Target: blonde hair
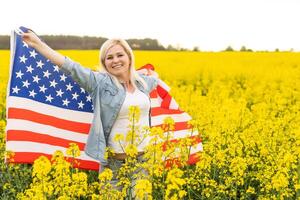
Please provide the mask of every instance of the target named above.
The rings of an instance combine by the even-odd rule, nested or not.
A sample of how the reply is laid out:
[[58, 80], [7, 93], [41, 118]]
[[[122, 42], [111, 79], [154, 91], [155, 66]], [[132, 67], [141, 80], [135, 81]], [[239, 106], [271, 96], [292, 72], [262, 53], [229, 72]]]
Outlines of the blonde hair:
[[145, 81], [139, 75], [136, 71], [134, 65], [134, 57], [132, 49], [126, 41], [122, 39], [110, 39], [106, 41], [105, 41], [101, 47], [100, 50], [100, 63], [102, 67], [102, 71], [104, 71], [108, 73], [112, 78], [113, 81], [118, 88], [122, 88], [121, 84], [117, 77], [108, 72], [105, 65], [105, 58], [108, 50], [112, 47], [116, 45], [118, 45], [122, 46], [128, 56], [130, 61], [129, 72], [130, 76], [130, 80], [134, 87], [137, 88], [135, 81], [140, 81], [145, 89], [147, 89], [147, 85]]

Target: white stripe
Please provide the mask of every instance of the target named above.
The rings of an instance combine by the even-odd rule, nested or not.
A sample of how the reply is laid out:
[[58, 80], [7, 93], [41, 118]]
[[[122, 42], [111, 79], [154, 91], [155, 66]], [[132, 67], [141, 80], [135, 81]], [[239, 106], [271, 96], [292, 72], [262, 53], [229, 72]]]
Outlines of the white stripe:
[[164, 82], [160, 79], [158, 81], [158, 85], [168, 92], [170, 91], [170, 87]]
[[9, 96], [8, 99], [7, 103], [7, 107], [11, 107], [30, 110], [33, 111], [43, 114], [53, 116], [62, 119], [75, 121], [85, 123], [92, 123], [93, 113], [84, 112], [65, 109], [35, 101], [30, 99], [23, 98], [21, 97]]
[[161, 105], [161, 104], [158, 99], [159, 98], [151, 98], [151, 108], [156, 107], [160, 107]]
[[151, 125], [154, 126], [162, 124], [165, 118], [167, 117], [171, 117], [174, 121], [175, 122], [185, 122], [191, 120], [191, 117], [186, 113], [184, 112], [180, 114], [165, 114], [156, 116], [152, 116], [151, 119]]
[[[203, 152], [203, 147], [202, 143], [198, 143], [195, 147], [191, 147], [190, 151], [190, 155], [198, 152]], [[172, 156], [179, 157], [181, 152], [181, 148], [180, 147], [176, 147], [178, 148], [175, 148]], [[163, 161], [166, 157], [164, 156], [162, 156]], [[166, 158], [168, 159], [171, 157]], [[187, 148], [189, 148], [188, 146]]]
[[[182, 130], [178, 131], [172, 131], [170, 134], [171, 138], [168, 138], [172, 140], [173, 139], [179, 139], [192, 136], [198, 135], [198, 131], [194, 131], [192, 134], [190, 130]], [[165, 134], [166, 137], [168, 133], [167, 132], [163, 133]]]
[[191, 148], [190, 154], [193, 154], [201, 151], [202, 153], [203, 151], [203, 144], [202, 143], [198, 143], [196, 146]]
[[179, 109], [179, 105], [177, 103], [174, 99], [175, 98], [172, 98], [169, 106], [169, 109], [175, 109], [175, 110]]
[[[21, 141], [23, 142], [15, 141], [7, 141], [6, 146], [6, 150], [16, 152], [26, 152], [39, 153], [43, 153], [53, 155], [56, 150], [59, 150], [63, 152], [65, 156], [69, 157], [66, 154], [66, 150], [67, 148], [47, 144], [43, 144], [34, 142], [27, 142]], [[76, 157], [76, 158], [89, 161], [93, 161], [98, 162], [98, 161], [86, 155], [84, 151], [81, 151], [81, 155], [78, 157]]]
[[87, 134], [82, 134], [75, 132], [62, 129], [47, 125], [45, 125], [25, 120], [15, 119], [8, 119], [7, 122], [6, 131], [11, 130], [20, 130], [29, 131], [51, 136], [68, 140], [70, 140], [82, 143], [86, 143], [87, 138]]

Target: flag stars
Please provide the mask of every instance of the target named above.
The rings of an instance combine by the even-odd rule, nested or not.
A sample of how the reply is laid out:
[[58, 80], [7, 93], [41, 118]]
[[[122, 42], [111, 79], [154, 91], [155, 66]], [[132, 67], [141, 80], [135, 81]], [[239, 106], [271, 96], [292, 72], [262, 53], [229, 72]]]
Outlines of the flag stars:
[[33, 69], [31, 65], [27, 66], [26, 65], [27, 71], [25, 72], [29, 72], [32, 73]]
[[41, 60], [37, 62], [35, 63], [37, 63], [37, 67], [41, 68], [41, 70], [44, 65], [44, 64]]
[[45, 77], [50, 78], [48, 77], [52, 74], [47, 70], [47, 71], [42, 73], [44, 74], [43, 77]]
[[87, 97], [86, 95], [86, 100], [87, 102], [91, 102], [91, 96], [89, 94]]
[[46, 85], [39, 86], [40, 89], [39, 92], [41, 92], [46, 93], [44, 92], [48, 89], [44, 86]]
[[38, 75], [34, 76], [33, 77], [33, 82], [39, 83], [40, 79], [41, 80], [38, 76]]
[[76, 101], [79, 95], [78, 95], [76, 92], [72, 94], [72, 99], [76, 99]]
[[64, 101], [63, 99], [63, 105], [68, 106], [68, 104], [71, 102], [69, 101], [68, 101], [67, 97]]
[[62, 96], [64, 93], [61, 89], [55, 92], [57, 93], [56, 96], [58, 96], [62, 97]]
[[37, 93], [36, 94], [34, 90], [31, 91], [29, 91], [29, 96], [30, 96], [34, 98], [35, 98], [35, 96]]
[[51, 95], [50, 93], [47, 97], [46, 95], [46, 103], [47, 101], [51, 103], [53, 99], [53, 97]]
[[30, 53], [30, 57], [33, 57], [35, 59], [37, 54], [35, 50], [33, 50], [28, 53]]
[[50, 87], [51, 87], [55, 88], [58, 83], [56, 83], [55, 79], [52, 81], [50, 81]]
[[64, 81], [64, 83], [67, 77], [63, 74], [61, 75], [60, 76], [60, 81]]
[[30, 84], [27, 79], [26, 81], [22, 81], [23, 85], [22, 87], [24, 87], [28, 88]]
[[28, 44], [26, 42], [22, 41], [23, 45], [23, 47], [29, 48]]
[[14, 93], [18, 94], [18, 93], [20, 89], [16, 86], [15, 87], [11, 89], [13, 90], [12, 93]]
[[73, 87], [70, 82], [69, 84], [65, 86], [68, 87], [65, 89], [71, 91]]
[[59, 67], [57, 65], [53, 65], [54, 71], [59, 72]]
[[27, 57], [26, 59], [25, 55], [19, 57], [20, 61], [20, 63], [23, 63], [21, 62], [26, 63]]
[[16, 78], [18, 78], [22, 79], [22, 77], [24, 74], [24, 72], [23, 74], [21, 70], [18, 72], [16, 72]]
[[80, 91], [81, 89], [81, 93], [85, 93], [84, 87], [83, 89], [81, 86]]
[[84, 109], [83, 108], [84, 104], [81, 100], [78, 104], [78, 108]]

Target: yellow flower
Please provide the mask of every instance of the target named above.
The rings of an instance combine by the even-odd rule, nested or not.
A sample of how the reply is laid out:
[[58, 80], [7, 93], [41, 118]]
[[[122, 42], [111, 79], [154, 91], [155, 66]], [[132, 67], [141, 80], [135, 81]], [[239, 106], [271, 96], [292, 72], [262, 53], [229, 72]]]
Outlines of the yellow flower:
[[129, 121], [133, 124], [139, 121], [140, 117], [140, 110], [139, 106], [130, 106], [129, 109]]
[[255, 189], [253, 187], [249, 186], [246, 192], [246, 193], [255, 194]]
[[99, 174], [98, 177], [101, 183], [102, 182], [106, 182], [111, 180], [113, 176], [112, 170], [108, 168], [105, 168], [104, 171]]
[[152, 190], [152, 185], [150, 181], [146, 179], [141, 179], [136, 181], [135, 190], [137, 198], [138, 199], [150, 199], [148, 200], [152, 199], [152, 194], [151, 196]]
[[131, 157], [136, 157], [138, 153], [138, 151], [136, 145], [132, 144], [130, 144], [125, 147], [125, 151], [126, 155], [130, 156]]
[[181, 196], [181, 198], [186, 194], [182, 188], [186, 183], [185, 179], [182, 177], [184, 172], [180, 169], [176, 168], [173, 168], [168, 172], [166, 182], [167, 185], [166, 194], [165, 194], [167, 199], [171, 198], [175, 196], [177, 196], [177, 194], [180, 194]]
[[41, 156], [36, 160], [34, 162], [32, 175], [37, 177], [38, 179], [42, 179], [47, 176], [51, 169], [51, 164], [47, 157], [43, 156]]
[[79, 157], [80, 155], [80, 150], [77, 144], [75, 143], [71, 143], [70, 142], [69, 147], [66, 152], [66, 154], [75, 158], [75, 157]]
[[163, 122], [163, 126], [162, 126], [165, 131], [170, 131], [174, 130], [174, 127], [175, 123], [172, 117], [166, 117]]
[[5, 158], [7, 162], [14, 162], [14, 159], [15, 153], [11, 151], [5, 151]]
[[117, 133], [114, 138], [115, 143], [116, 142], [123, 141], [124, 139], [124, 134], [118, 133]]

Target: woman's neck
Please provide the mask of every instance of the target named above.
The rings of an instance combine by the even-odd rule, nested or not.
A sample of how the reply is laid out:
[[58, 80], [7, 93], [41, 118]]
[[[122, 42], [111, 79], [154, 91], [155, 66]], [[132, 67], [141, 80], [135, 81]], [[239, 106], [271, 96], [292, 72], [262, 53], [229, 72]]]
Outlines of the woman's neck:
[[134, 91], [134, 88], [130, 81], [126, 82], [121, 83], [126, 91], [130, 92], [131, 93], [135, 92]]

